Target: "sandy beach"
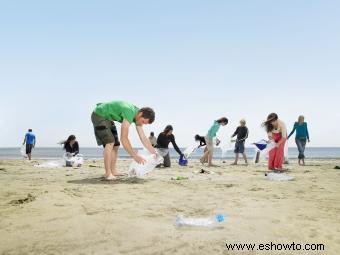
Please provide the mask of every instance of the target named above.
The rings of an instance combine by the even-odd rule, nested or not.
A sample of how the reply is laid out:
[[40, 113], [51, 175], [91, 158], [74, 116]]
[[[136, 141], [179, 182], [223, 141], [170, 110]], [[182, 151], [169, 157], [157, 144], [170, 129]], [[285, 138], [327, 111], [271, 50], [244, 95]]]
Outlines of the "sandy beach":
[[[7, 254], [249, 254], [337, 254], [340, 249], [340, 170], [333, 169], [335, 165], [340, 165], [340, 160], [318, 160], [308, 161], [308, 166], [302, 167], [291, 161], [287, 174], [296, 178], [292, 182], [276, 182], [268, 180], [264, 175], [266, 169], [265, 165], [230, 166], [230, 162], [224, 163], [215, 161], [221, 166], [209, 169], [215, 174], [194, 174], [203, 167], [197, 162], [192, 162], [186, 167], [181, 167], [173, 161], [172, 169], [158, 169], [141, 179], [123, 177], [115, 181], [102, 181], [101, 177], [104, 173], [102, 161], [89, 161], [81, 168], [64, 168], [48, 169], [33, 167], [35, 163], [21, 160], [1, 160], [0, 168], [0, 254]], [[324, 244], [324, 251], [231, 251], [226, 248], [226, 244], [266, 244], [270, 242], [280, 244]], [[218, 227], [213, 229], [198, 227], [176, 227], [174, 223], [177, 215], [196, 217], [212, 216], [216, 213], [226, 214], [226, 220]], [[120, 160], [118, 165], [121, 172], [127, 172], [130, 161]], [[189, 178], [182, 180], [171, 180], [179, 176]]]

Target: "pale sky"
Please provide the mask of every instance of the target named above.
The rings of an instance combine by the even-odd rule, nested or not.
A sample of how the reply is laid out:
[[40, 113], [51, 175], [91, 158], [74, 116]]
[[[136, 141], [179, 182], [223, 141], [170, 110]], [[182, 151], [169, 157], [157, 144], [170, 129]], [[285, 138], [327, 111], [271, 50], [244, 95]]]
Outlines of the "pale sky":
[[[269, 113], [276, 112], [287, 125], [289, 132], [300, 114], [305, 115], [309, 128], [311, 140], [310, 146], [340, 146], [340, 137], [337, 133], [340, 122], [340, 28], [340, 1], [175, 1], [0, 1], [0, 79], [1, 89], [0, 112], [0, 147], [16, 147], [20, 145], [28, 128], [32, 128], [37, 137], [37, 146], [57, 146], [57, 142], [71, 134], [75, 134], [81, 146], [96, 146], [90, 115], [96, 103], [119, 99], [141, 106], [153, 107], [157, 115], [155, 123], [144, 127], [147, 133], [154, 131], [157, 135], [168, 124], [172, 124], [178, 145], [184, 147], [192, 143], [195, 133], [205, 135], [214, 120], [225, 115], [229, 120], [229, 125], [220, 129], [219, 137], [223, 139], [232, 134], [241, 118], [245, 118], [250, 132], [248, 143], [267, 137], [260, 125]], [[131, 141], [135, 147], [141, 146], [134, 128], [131, 128]], [[289, 146], [295, 146], [292, 139]]]

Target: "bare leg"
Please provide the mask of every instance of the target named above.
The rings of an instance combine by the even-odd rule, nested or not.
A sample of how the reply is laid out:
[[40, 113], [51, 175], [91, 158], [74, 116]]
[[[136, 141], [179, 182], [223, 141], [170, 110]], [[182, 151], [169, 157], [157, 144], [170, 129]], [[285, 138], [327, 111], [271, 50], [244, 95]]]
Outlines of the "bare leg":
[[117, 171], [116, 165], [118, 154], [118, 152], [119, 146], [114, 146], [112, 151], [111, 166], [111, 171], [112, 175], [117, 176], [123, 175], [121, 173]]
[[239, 154], [237, 153], [235, 153], [235, 159], [233, 163], [230, 165], [237, 165], [237, 164], [239, 158]]
[[245, 153], [243, 151], [242, 156], [243, 154], [243, 158], [246, 164], [248, 164], [247, 157]]
[[111, 172], [111, 166], [113, 153], [113, 143], [108, 143], [110, 144], [106, 144], [104, 150], [103, 154], [104, 158], [105, 176], [108, 179], [114, 179], [114, 177]]
[[203, 155], [201, 159], [200, 160], [200, 161], [202, 164], [206, 162], [206, 159], [210, 158], [209, 157], [209, 150], [206, 150]]
[[208, 155], [208, 166], [213, 166], [212, 161], [212, 153], [209, 152]]
[[299, 159], [298, 162], [299, 165], [301, 165], [301, 159]]
[[31, 153], [28, 153], [27, 155], [29, 160], [31, 160]]
[[302, 161], [302, 165], [305, 166], [305, 162], [303, 158]]

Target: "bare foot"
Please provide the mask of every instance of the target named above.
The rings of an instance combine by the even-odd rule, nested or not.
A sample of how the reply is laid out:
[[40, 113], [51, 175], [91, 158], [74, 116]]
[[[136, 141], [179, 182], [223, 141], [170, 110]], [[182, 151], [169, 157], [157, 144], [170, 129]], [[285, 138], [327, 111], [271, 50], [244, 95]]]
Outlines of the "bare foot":
[[118, 172], [119, 171], [116, 171], [112, 172], [112, 175], [115, 176], [125, 176], [126, 174]]
[[233, 165], [237, 165], [237, 163], [233, 162], [235, 163], [230, 164]]
[[109, 181], [113, 180], [116, 180], [117, 178], [113, 175], [108, 175], [110, 176], [105, 176], [105, 180]]

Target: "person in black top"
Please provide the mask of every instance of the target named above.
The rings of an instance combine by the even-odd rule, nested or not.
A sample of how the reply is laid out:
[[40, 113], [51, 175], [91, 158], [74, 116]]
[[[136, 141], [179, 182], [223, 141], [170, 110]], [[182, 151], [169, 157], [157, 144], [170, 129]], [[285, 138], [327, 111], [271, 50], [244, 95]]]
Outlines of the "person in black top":
[[242, 153], [244, 159], [246, 164], [248, 164], [247, 157], [244, 151], [245, 151], [245, 145], [244, 147], [245, 141], [248, 137], [248, 129], [246, 126], [246, 122], [243, 118], [241, 121], [240, 119], [240, 125], [236, 130], [232, 136], [233, 137], [237, 135], [234, 152], [235, 154], [235, 159], [234, 163], [231, 164], [233, 165], [237, 165], [238, 160], [239, 156], [239, 153]]
[[[199, 148], [205, 146], [206, 146], [206, 141], [204, 136], [201, 136], [197, 134], [195, 136], [195, 141], [200, 143], [201, 144], [197, 147]], [[208, 158], [207, 156], [203, 158], [203, 162], [206, 163], [208, 162]], [[207, 150], [207, 147], [204, 148], [204, 154]]]
[[167, 125], [162, 133], [160, 133], [157, 139], [157, 143], [156, 148], [163, 149], [167, 150], [167, 153], [164, 157], [163, 167], [171, 167], [171, 163], [169, 154], [168, 147], [169, 143], [171, 142], [174, 148], [179, 155], [183, 157], [184, 155], [178, 147], [175, 141], [175, 138], [173, 134], [172, 135], [173, 129], [174, 128], [170, 125]]
[[76, 142], [76, 137], [74, 135], [70, 135], [67, 140], [66, 140], [60, 143], [64, 145], [63, 149], [64, 148], [66, 151], [66, 152], [69, 156], [73, 156], [78, 154], [79, 152], [79, 145], [77, 141]]
[[196, 136], [195, 134], [195, 141], [200, 143], [200, 146], [199, 144], [198, 148], [202, 147], [206, 145], [205, 137], [203, 136], [201, 136], [197, 134]]

